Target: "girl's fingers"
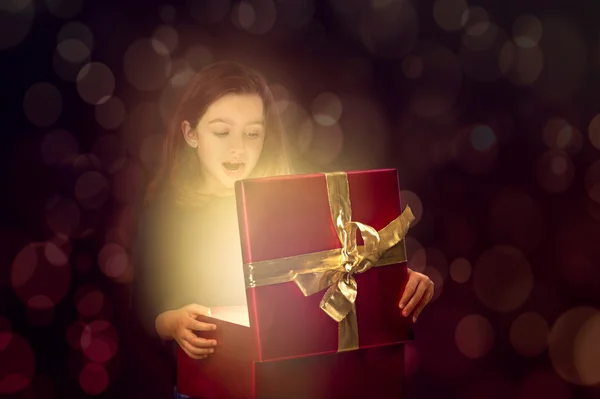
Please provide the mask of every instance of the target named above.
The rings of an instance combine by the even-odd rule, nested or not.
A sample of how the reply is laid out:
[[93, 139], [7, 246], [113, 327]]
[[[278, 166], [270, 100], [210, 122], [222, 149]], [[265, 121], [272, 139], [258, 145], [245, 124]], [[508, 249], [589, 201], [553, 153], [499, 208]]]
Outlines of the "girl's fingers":
[[182, 346], [190, 353], [196, 356], [202, 356], [214, 353], [214, 348], [206, 348], [196, 347], [188, 341], [184, 339], [183, 344]]
[[[404, 291], [401, 299], [399, 305], [400, 309], [404, 310], [407, 305], [407, 303], [412, 296], [416, 289], [418, 285], [418, 281], [415, 279], [409, 279], [404, 289]], [[407, 312], [406, 315], [408, 314]]]
[[186, 325], [186, 329], [187, 328], [193, 331], [213, 331], [216, 329], [216, 325], [208, 323], [201, 322], [192, 318], [188, 318]]
[[200, 316], [211, 316], [211, 313], [210, 308], [201, 305], [195, 304], [191, 304], [187, 306], [186, 307], [186, 308], [191, 316], [195, 317]]
[[212, 339], [205, 339], [197, 336], [190, 331], [189, 331], [184, 335], [184, 339], [188, 342], [195, 347], [200, 348], [214, 348], [217, 344], [216, 340]]
[[433, 296], [433, 289], [429, 290], [427, 290], [427, 291], [419, 303], [417, 307], [414, 312], [413, 318], [413, 322], [417, 322], [416, 321], [419, 315], [424, 308], [431, 300]]
[[198, 360], [204, 359], [208, 357], [208, 355], [196, 355], [188, 351], [187, 349], [183, 348], [182, 348], [184, 351], [190, 358]]
[[403, 311], [403, 315], [406, 317], [411, 314], [415, 307], [420, 301], [424, 294], [426, 290], [426, 287], [422, 284], [418, 284], [418, 285], [412, 297], [408, 303], [405, 307]]

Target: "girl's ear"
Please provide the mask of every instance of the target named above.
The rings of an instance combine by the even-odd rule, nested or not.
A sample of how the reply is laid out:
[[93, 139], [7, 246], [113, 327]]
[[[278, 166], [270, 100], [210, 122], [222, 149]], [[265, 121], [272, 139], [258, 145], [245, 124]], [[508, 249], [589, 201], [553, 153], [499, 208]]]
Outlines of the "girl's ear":
[[181, 127], [182, 132], [184, 139], [189, 146], [195, 149], [198, 145], [198, 139], [196, 130], [192, 128], [191, 124], [187, 121], [183, 121]]

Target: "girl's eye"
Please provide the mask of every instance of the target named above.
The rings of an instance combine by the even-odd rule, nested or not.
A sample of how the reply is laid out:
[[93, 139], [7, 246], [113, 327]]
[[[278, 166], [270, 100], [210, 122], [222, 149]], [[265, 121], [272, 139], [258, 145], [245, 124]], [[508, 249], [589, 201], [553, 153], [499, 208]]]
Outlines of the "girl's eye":
[[213, 132], [214, 135], [219, 137], [223, 137], [227, 135], [230, 132], [224, 131], [222, 132]]
[[259, 138], [261, 135], [261, 133], [259, 132], [248, 132], [247, 135], [251, 138]]

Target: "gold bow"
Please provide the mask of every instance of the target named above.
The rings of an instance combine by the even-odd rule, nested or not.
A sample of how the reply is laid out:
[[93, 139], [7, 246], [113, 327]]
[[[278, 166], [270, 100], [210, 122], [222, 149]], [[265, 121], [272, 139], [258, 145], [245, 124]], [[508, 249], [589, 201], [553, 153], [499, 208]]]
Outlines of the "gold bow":
[[[326, 178], [331, 217], [342, 248], [272, 260], [245, 264], [246, 286], [253, 287], [294, 281], [306, 297], [328, 288], [320, 304], [321, 309], [338, 323], [338, 352], [359, 348], [357, 321], [355, 303], [358, 291], [354, 275], [365, 272], [371, 268], [398, 263], [406, 261], [406, 252], [403, 240], [414, 217], [409, 207], [383, 229], [378, 232], [372, 227], [352, 220], [352, 215], [347, 174], [343, 172], [325, 173]], [[364, 246], [358, 246], [356, 234], [357, 228], [363, 238]]]

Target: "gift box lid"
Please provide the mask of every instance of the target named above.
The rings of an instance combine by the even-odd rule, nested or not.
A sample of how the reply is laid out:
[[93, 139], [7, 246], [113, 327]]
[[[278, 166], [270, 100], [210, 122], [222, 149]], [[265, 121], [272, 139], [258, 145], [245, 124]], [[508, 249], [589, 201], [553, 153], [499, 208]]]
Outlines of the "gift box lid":
[[[250, 326], [257, 340], [259, 361], [340, 351], [341, 324], [321, 309], [320, 304], [326, 290], [306, 296], [294, 280], [292, 271], [287, 281], [270, 284], [255, 281], [261, 270], [278, 269], [278, 263], [283, 259], [332, 250], [338, 250], [343, 246], [332, 219], [331, 191], [326, 174], [307, 174], [243, 180], [235, 183], [242, 252], [246, 282]], [[407, 275], [405, 258], [394, 263], [370, 269], [363, 273], [353, 275], [357, 285], [355, 308], [357, 334], [360, 347], [381, 346], [405, 341], [412, 338], [410, 322], [402, 316], [398, 304]], [[347, 180], [347, 195], [351, 210], [351, 219], [379, 231], [401, 215], [401, 206], [397, 170], [381, 170], [348, 172], [343, 174]], [[404, 250], [403, 240], [394, 248]], [[365, 244], [358, 233], [357, 245]], [[271, 266], [263, 264], [271, 260]]]

